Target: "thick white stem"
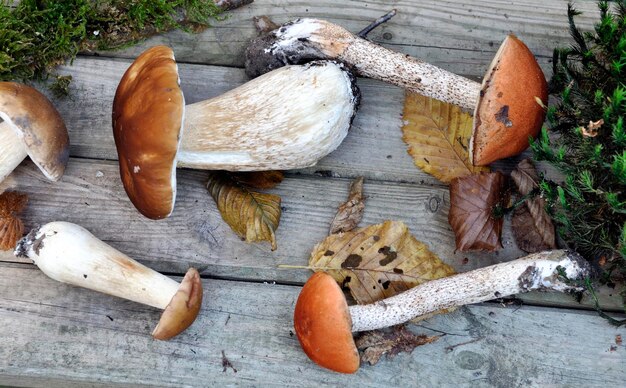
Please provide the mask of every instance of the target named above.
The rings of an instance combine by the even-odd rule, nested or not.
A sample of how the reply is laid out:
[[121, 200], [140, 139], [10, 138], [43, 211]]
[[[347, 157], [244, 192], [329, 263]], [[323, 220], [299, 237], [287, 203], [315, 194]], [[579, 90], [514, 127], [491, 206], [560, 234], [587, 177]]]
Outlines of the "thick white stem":
[[58, 281], [90, 289], [158, 308], [163, 309], [169, 304], [179, 287], [177, 282], [137, 262], [98, 239], [85, 229], [77, 225], [65, 222], [52, 222], [34, 230], [17, 245], [16, 254], [32, 259], [39, 268], [48, 276]]
[[224, 94], [211, 99], [186, 106], [181, 143], [178, 154], [178, 166], [203, 169], [241, 171], [277, 169], [284, 170], [311, 166], [338, 146], [347, 134], [358, 98], [349, 75], [339, 65], [327, 62], [301, 66], [288, 66], [266, 74]]
[[27, 154], [26, 150], [23, 145], [22, 141], [13, 129], [8, 122], [4, 121], [0, 123], [0, 183], [26, 158]]
[[355, 37], [353, 42], [347, 45], [345, 50], [338, 58], [354, 66], [359, 75], [391, 83], [422, 95], [453, 104], [474, 111], [480, 94], [481, 84], [449, 72], [407, 55], [392, 51], [362, 38]]
[[590, 267], [580, 256], [573, 252], [558, 250], [535, 254], [519, 259], [424, 283], [405, 292], [372, 304], [351, 306], [349, 308], [352, 319], [352, 331], [357, 332], [378, 329], [403, 323], [413, 318], [447, 308], [476, 303], [538, 289], [547, 289], [559, 291], [574, 290], [575, 286], [566, 283], [559, 275], [557, 268], [561, 268], [569, 279], [578, 279], [587, 275]]

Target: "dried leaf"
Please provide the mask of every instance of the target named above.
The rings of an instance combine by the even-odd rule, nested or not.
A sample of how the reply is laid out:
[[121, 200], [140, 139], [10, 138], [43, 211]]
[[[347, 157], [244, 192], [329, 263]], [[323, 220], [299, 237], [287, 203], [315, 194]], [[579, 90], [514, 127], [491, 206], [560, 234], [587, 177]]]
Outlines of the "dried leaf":
[[[555, 228], [550, 217], [546, 211], [546, 204], [544, 199], [540, 197], [536, 197], [527, 199], [520, 207], [515, 210], [512, 221], [513, 236], [519, 248], [529, 253], [539, 252], [545, 250], [556, 248]], [[510, 174], [517, 187], [519, 192], [522, 196], [527, 195], [537, 188], [540, 179], [532, 162], [528, 159], [524, 159], [518, 165], [516, 170]]]
[[348, 287], [355, 300], [361, 304], [371, 303], [394, 295], [427, 281], [451, 275], [455, 272], [451, 267], [443, 262], [422, 243], [413, 237], [404, 222], [387, 221], [381, 224], [373, 225], [349, 232], [329, 236], [314, 248], [309, 261], [309, 267], [315, 271], [323, 271], [329, 274], [344, 287]]
[[5, 217], [0, 217], [0, 250], [6, 251], [7, 250], [11, 250], [15, 248], [19, 239], [23, 236], [24, 232], [24, 226], [21, 220], [14, 216], [7, 216]]
[[224, 172], [215, 172], [210, 175], [207, 188], [214, 199], [223, 218], [236, 233], [247, 242], [269, 241], [274, 251], [277, 247], [275, 236], [275, 231], [278, 227], [281, 214], [281, 198], [276, 195], [253, 192], [237, 181], [232, 174]]
[[424, 171], [432, 175], [444, 183], [448, 183], [455, 178], [469, 175], [475, 172], [490, 171], [487, 167], [474, 167], [469, 159], [469, 140], [472, 134], [473, 120], [470, 115], [462, 111], [459, 107], [413, 93], [406, 93], [403, 117], [405, 124], [402, 129], [404, 134], [403, 139], [409, 146], [408, 152], [413, 158], [416, 165]]
[[394, 327], [389, 330], [376, 330], [363, 333], [356, 341], [357, 348], [362, 351], [361, 358], [361, 362], [367, 362], [371, 365], [377, 364], [381, 357], [386, 354], [390, 359], [402, 352], [410, 353], [418, 346], [424, 345], [438, 340], [441, 336], [435, 336], [417, 335], [408, 330], [405, 325], [400, 325]]
[[15, 215], [21, 212], [25, 208], [28, 201], [28, 195], [23, 193], [12, 191], [6, 191], [0, 194], [0, 217], [11, 216]]
[[258, 189], [269, 189], [273, 188], [283, 181], [285, 175], [280, 171], [256, 171], [252, 172], [234, 172], [229, 174], [239, 183], [246, 186]]
[[605, 120], [601, 119], [595, 122], [590, 120], [588, 126], [586, 127], [580, 127], [581, 132], [583, 137], [596, 137], [598, 134], [598, 130], [604, 123], [604, 121]]
[[329, 234], [334, 234], [342, 232], [347, 232], [353, 230], [358, 225], [362, 218], [364, 209], [365, 208], [363, 192], [363, 177], [357, 177], [351, 184], [348, 200], [339, 206], [338, 211], [331, 223]]
[[505, 177], [499, 172], [494, 173], [482, 173], [454, 179], [450, 185], [450, 208], [448, 218], [456, 237], [456, 248], [461, 251], [478, 250], [495, 251], [501, 247], [500, 239], [503, 222], [503, 217], [496, 218], [493, 213], [496, 206], [502, 206], [504, 199], [502, 191]]

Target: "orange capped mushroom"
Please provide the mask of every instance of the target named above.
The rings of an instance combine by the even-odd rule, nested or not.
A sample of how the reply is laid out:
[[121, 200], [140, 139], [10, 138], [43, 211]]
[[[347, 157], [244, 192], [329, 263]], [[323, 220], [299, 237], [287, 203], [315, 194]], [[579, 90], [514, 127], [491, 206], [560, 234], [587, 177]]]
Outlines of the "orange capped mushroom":
[[314, 274], [303, 287], [296, 303], [294, 315], [294, 328], [302, 348], [312, 361], [325, 368], [342, 373], [355, 373], [359, 367], [359, 355], [351, 333], [378, 329], [400, 324], [417, 317], [444, 309], [491, 300], [496, 295], [503, 297], [538, 289], [560, 291], [582, 290], [570, 280], [581, 279], [588, 275], [590, 270], [589, 263], [573, 251], [555, 250], [530, 255], [519, 259], [424, 283], [395, 296], [366, 305], [348, 306], [342, 291], [335, 280], [328, 274], [321, 272]]

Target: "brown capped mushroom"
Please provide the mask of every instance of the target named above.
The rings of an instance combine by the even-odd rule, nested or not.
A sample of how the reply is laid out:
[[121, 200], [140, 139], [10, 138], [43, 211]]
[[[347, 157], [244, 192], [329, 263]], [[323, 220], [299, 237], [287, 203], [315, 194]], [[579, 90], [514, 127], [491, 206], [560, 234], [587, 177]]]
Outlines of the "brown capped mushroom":
[[339, 26], [323, 20], [303, 18], [290, 22], [252, 42], [246, 53], [246, 67], [248, 75], [253, 77], [264, 71], [286, 65], [303, 63], [315, 59], [333, 59], [346, 63], [360, 75], [388, 82], [426, 96], [457, 105], [475, 111], [474, 130], [470, 145], [470, 157], [475, 165], [483, 166], [500, 159], [518, 154], [529, 146], [529, 137], [536, 137], [545, 118], [544, 109], [536, 100], [547, 106], [547, 84], [544, 76], [534, 57], [525, 44], [513, 35], [506, 37], [495, 56], [481, 84], [449, 72], [404, 54], [392, 51], [353, 34]]
[[129, 197], [138, 210], [147, 217], [157, 219], [169, 216], [174, 207], [176, 188], [176, 166], [215, 170], [284, 170], [310, 166], [335, 149], [345, 137], [358, 104], [359, 94], [352, 76], [340, 65], [330, 62], [317, 62], [309, 65], [285, 67], [258, 78], [220, 96], [185, 106], [183, 93], [180, 88], [177, 67], [172, 50], [164, 46], [156, 46], [142, 53], [127, 70], [119, 84], [113, 106], [113, 131], [118, 152], [122, 181]]
[[[295, 306], [294, 319], [295, 332], [304, 351], [312, 361], [323, 367], [342, 373], [355, 373], [359, 367], [359, 355], [352, 336], [353, 332], [373, 330], [400, 324], [417, 317], [444, 309], [480, 302], [538, 289], [560, 291], [583, 290], [572, 281], [583, 278], [589, 274], [589, 264], [573, 251], [556, 250], [534, 254], [519, 259], [424, 283], [402, 293], [371, 304], [348, 306], [343, 293], [336, 281], [329, 275], [322, 272], [315, 273], [303, 287]], [[565, 274], [567, 279], [560, 275]]]
[[69, 136], [62, 118], [49, 100], [37, 90], [27, 85], [11, 82], [0, 82], [0, 118], [5, 121], [0, 123], [0, 182], [4, 180], [20, 163], [28, 155], [49, 180], [56, 181], [63, 175], [69, 156]]
[[164, 340], [170, 339], [183, 331], [193, 323], [197, 316], [201, 307], [203, 291], [200, 276], [196, 269], [190, 268], [180, 284], [173, 280], [137, 262], [98, 239], [85, 229], [75, 224], [64, 222], [51, 222], [33, 230], [19, 242], [15, 252], [16, 256], [30, 258], [48, 276], [57, 281], [90, 289], [164, 310], [160, 320], [152, 334], [155, 339]]

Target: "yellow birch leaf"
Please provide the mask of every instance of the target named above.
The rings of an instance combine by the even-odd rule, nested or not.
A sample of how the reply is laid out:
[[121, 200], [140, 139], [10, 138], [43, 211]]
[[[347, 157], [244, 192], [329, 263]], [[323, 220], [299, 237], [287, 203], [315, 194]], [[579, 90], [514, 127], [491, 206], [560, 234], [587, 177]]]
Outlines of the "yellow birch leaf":
[[403, 139], [409, 146], [408, 152], [413, 157], [415, 165], [444, 183], [449, 183], [452, 179], [483, 171], [490, 171], [487, 167], [474, 167], [469, 159], [469, 142], [472, 132], [472, 116], [462, 111], [459, 107], [407, 91], [405, 99], [403, 118]]
[[277, 195], [254, 192], [238, 181], [234, 175], [226, 172], [216, 172], [211, 174], [206, 187], [214, 199], [222, 217], [235, 233], [247, 242], [269, 241], [274, 251], [277, 247], [275, 232], [279, 225], [281, 214], [281, 198]]
[[348, 287], [352, 295], [359, 304], [371, 303], [394, 295], [427, 281], [451, 275], [455, 272], [451, 267], [443, 262], [422, 243], [413, 237], [404, 223], [396, 221], [384, 221], [386, 222], [347, 232], [329, 236], [314, 248], [309, 261], [309, 267], [317, 272], [322, 271], [329, 274], [344, 287]]

